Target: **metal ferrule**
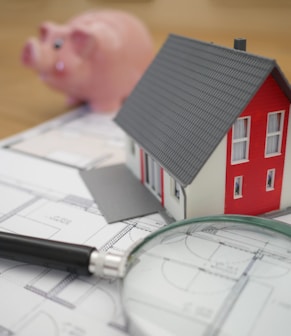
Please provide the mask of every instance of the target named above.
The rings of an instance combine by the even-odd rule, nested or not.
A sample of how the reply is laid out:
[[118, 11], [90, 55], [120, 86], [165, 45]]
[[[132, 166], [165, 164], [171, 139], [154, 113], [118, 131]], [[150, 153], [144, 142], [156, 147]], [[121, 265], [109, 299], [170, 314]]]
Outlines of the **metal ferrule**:
[[124, 276], [125, 270], [126, 259], [125, 255], [115, 251], [113, 252], [103, 252], [93, 251], [91, 254], [89, 264], [89, 272], [97, 276], [109, 278], [120, 278]]

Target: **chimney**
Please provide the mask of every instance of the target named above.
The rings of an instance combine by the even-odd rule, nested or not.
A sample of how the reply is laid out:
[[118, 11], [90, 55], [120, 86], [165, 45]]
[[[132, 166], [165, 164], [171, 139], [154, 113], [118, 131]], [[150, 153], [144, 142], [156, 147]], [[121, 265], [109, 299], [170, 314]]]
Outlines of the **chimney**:
[[234, 41], [234, 49], [240, 50], [242, 51], [246, 51], [246, 39], [244, 38], [235, 38]]

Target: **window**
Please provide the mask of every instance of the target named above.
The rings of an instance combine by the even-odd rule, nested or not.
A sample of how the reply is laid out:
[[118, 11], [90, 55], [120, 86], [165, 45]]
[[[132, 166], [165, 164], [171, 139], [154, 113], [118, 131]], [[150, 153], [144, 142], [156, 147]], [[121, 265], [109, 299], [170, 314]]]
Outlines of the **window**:
[[136, 150], [135, 143], [131, 138], [130, 140], [130, 151], [132, 155], [135, 155], [136, 154]]
[[242, 187], [243, 177], [241, 176], [239, 176], [234, 178], [234, 198], [241, 198], [242, 196]]
[[145, 165], [144, 163], [145, 173], [145, 180], [146, 184], [149, 188], [152, 191], [159, 197], [161, 197], [162, 188], [161, 183], [162, 185], [161, 176], [161, 168], [159, 164], [146, 153], [144, 153], [144, 159]]
[[275, 169], [270, 169], [267, 171], [266, 184], [266, 191], [274, 190], [275, 174]]
[[268, 114], [267, 132], [266, 139], [266, 151], [265, 149], [266, 156], [271, 156], [280, 154], [281, 149], [282, 135], [284, 113], [285, 112], [282, 111], [278, 112], [272, 112]]
[[178, 201], [180, 198], [181, 188], [179, 183], [174, 179], [171, 179], [172, 193], [172, 194]]
[[238, 118], [235, 122], [233, 126], [232, 135], [232, 163], [240, 163], [240, 162], [248, 160], [249, 140], [250, 121], [250, 117], [247, 117], [243, 118]]

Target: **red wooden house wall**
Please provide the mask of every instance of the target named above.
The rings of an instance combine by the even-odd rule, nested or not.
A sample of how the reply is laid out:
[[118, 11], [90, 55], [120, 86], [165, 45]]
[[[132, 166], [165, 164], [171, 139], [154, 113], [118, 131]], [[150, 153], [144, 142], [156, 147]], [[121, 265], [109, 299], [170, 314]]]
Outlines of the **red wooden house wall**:
[[[225, 196], [225, 213], [235, 213], [255, 215], [278, 209], [280, 206], [280, 202], [284, 164], [289, 113], [289, 102], [287, 98], [281, 90], [274, 78], [270, 75], [266, 80], [240, 117], [250, 116], [249, 158], [247, 162], [236, 164], [231, 164], [232, 138], [232, 129], [228, 132], [227, 139], [226, 185]], [[267, 126], [268, 113], [273, 112], [280, 111], [284, 110], [284, 118], [281, 151], [282, 154], [270, 157], [265, 157], [265, 149]], [[242, 191], [242, 197], [234, 198], [234, 179], [238, 176], [243, 176]], [[276, 170], [273, 190], [266, 191], [266, 181], [268, 168]]]

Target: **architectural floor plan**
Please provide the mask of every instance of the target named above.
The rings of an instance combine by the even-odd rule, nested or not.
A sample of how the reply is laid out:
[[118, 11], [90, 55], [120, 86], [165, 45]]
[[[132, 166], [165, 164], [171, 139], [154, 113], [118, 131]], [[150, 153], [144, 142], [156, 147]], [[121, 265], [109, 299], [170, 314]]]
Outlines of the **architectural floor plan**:
[[[126, 306], [136, 320], [142, 319], [146, 335], [156, 335], [159, 328], [164, 331], [164, 335], [227, 336], [225, 335], [250, 336], [262, 335], [267, 336], [290, 334], [291, 295], [289, 290], [291, 279], [291, 240], [271, 232], [264, 232], [235, 223], [209, 221], [209, 223], [197, 223], [186, 233], [179, 230], [165, 234], [160, 239], [158, 245], [150, 244], [150, 248], [144, 248], [145, 252], [139, 255], [139, 261], [136, 266], [131, 269], [125, 281], [125, 288]], [[287, 220], [287, 217], [281, 217], [280, 220]]]
[[[0, 142], [0, 230], [2, 231], [96, 246], [99, 250], [107, 251], [112, 249], [123, 252], [136, 241], [166, 224], [164, 218], [158, 214], [154, 214], [122, 222], [108, 224], [98, 208], [80, 176], [80, 170], [124, 162], [123, 132], [112, 122], [112, 116], [94, 114], [82, 107], [54, 120]], [[118, 282], [90, 277], [85, 277], [4, 259], [0, 259], [0, 336], [30, 336], [34, 335], [55, 336], [116, 336], [127, 335], [127, 327], [120, 303]], [[249, 246], [255, 246], [249, 237], [244, 243], [249, 250], [237, 249], [231, 255], [232, 261], [225, 265], [220, 258], [222, 250], [228, 246], [221, 244], [214, 249], [213, 244], [218, 238], [211, 231], [200, 235], [192, 239], [206, 242], [201, 255], [196, 255], [197, 265], [205, 268], [215, 266], [221, 280], [217, 285], [217, 291], [223, 292], [220, 302], [205, 301], [197, 301], [196, 307], [187, 307], [195, 310], [202, 324], [214, 317], [214, 308], [217, 317], [212, 321], [218, 326], [225, 315], [219, 315], [219, 305], [226, 298], [227, 292], [222, 289], [228, 288], [245, 268], [253, 255]], [[199, 284], [205, 286], [209, 280], [211, 272], [203, 272], [201, 268], [193, 276], [188, 271], [184, 280], [190, 284], [186, 289], [186, 284], [176, 283], [170, 259], [163, 266], [163, 275], [168, 288], [184, 287], [185, 292], [196, 292]], [[261, 277], [269, 277], [253, 268], [251, 275], [255, 280], [249, 284], [250, 295], [258, 295], [257, 306], [258, 316], [267, 316], [277, 312], [267, 305], [271, 287], [258, 286]], [[266, 262], [278, 261], [278, 280], [290, 281], [290, 251], [277, 251], [284, 260], [273, 254], [266, 257]], [[257, 335], [250, 316], [248, 325], [241, 329], [240, 336]], [[290, 316], [290, 302], [278, 299], [277, 305], [286, 314]], [[234, 245], [234, 240], [225, 232], [219, 239]], [[291, 218], [286, 214], [281, 220], [291, 223]], [[229, 314], [232, 306], [223, 305]], [[230, 321], [223, 336], [231, 329]], [[189, 248], [188, 253], [197, 254]], [[262, 309], [268, 307], [263, 315]], [[235, 308], [231, 314], [237, 314]], [[208, 335], [215, 335], [208, 330]], [[240, 303], [244, 304], [242, 295]], [[173, 239], [172, 248], [176, 244]], [[225, 310], [221, 310], [221, 314], [225, 314]]]
[[[90, 245], [104, 251], [112, 249], [123, 251], [135, 241], [164, 225], [164, 220], [157, 214], [124, 222], [108, 225], [80, 177], [79, 170], [87, 166], [109, 164], [123, 161], [123, 134], [111, 120], [111, 116], [102, 116], [90, 113], [83, 108], [58, 119], [24, 133], [3, 141], [0, 150], [0, 191], [1, 195], [0, 210], [0, 230], [8, 232]], [[55, 335], [73, 335], [77, 336], [96, 335], [96, 331], [101, 335], [125, 335], [126, 328], [120, 307], [117, 283], [91, 277], [81, 277], [63, 272], [1, 259], [0, 266], [0, 335]]]

